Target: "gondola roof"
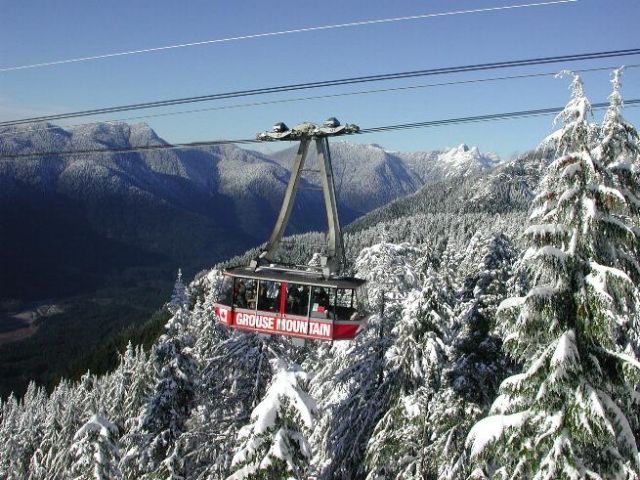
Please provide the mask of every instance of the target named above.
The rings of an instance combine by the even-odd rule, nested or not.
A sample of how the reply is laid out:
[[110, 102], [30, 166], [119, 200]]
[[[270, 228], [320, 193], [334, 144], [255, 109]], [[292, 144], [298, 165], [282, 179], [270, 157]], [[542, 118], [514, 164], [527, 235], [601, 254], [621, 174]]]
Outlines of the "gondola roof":
[[225, 270], [225, 274], [236, 277], [302, 284], [331, 288], [355, 289], [365, 284], [365, 280], [352, 277], [335, 277], [325, 278], [322, 273], [315, 270], [305, 271], [307, 270], [287, 269], [265, 266], [254, 269], [240, 266]]

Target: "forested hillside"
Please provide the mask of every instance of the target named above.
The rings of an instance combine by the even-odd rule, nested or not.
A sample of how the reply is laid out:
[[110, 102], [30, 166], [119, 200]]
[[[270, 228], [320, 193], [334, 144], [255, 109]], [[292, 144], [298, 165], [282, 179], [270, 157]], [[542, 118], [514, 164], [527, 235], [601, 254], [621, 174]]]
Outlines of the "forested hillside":
[[[89, 372], [77, 383], [63, 381], [49, 394], [33, 383], [22, 399], [11, 397], [0, 406], [0, 477], [10, 479], [92, 478], [157, 479], [508, 479], [632, 479], [640, 477], [640, 401], [639, 248], [640, 224], [640, 138], [635, 128], [623, 119], [619, 69], [614, 74], [610, 105], [600, 121], [594, 124], [580, 78], [572, 74], [571, 97], [560, 117], [561, 128], [539, 150], [495, 170], [437, 184], [371, 213], [352, 226], [346, 236], [349, 272], [366, 279], [369, 320], [363, 332], [352, 342], [292, 344], [287, 339], [226, 331], [213, 316], [223, 266], [247, 261], [255, 251], [200, 273], [187, 287], [178, 278], [168, 308], [172, 316], [150, 353], [130, 344], [113, 373], [98, 377]], [[298, 263], [308, 262], [324, 241], [319, 233], [289, 237], [281, 258]]]

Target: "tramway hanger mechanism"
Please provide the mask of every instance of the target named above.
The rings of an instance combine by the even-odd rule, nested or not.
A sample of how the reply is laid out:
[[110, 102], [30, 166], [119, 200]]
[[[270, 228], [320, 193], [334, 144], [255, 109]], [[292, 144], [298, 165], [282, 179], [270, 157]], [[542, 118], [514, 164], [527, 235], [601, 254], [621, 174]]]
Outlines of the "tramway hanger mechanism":
[[336, 273], [344, 260], [344, 249], [342, 233], [338, 215], [333, 172], [328, 137], [352, 134], [359, 132], [359, 126], [350, 124], [342, 125], [335, 117], [331, 117], [321, 125], [306, 122], [290, 129], [283, 123], [276, 123], [271, 131], [263, 132], [257, 135], [257, 140], [268, 141], [287, 141], [296, 140], [300, 142], [291, 171], [291, 175], [274, 229], [264, 251], [260, 254], [259, 258], [252, 262], [252, 267], [271, 262], [277, 250], [289, 220], [300, 179], [304, 170], [305, 163], [311, 142], [315, 142], [317, 154], [317, 159], [328, 225], [326, 254], [321, 257], [321, 264], [323, 275], [328, 278]]

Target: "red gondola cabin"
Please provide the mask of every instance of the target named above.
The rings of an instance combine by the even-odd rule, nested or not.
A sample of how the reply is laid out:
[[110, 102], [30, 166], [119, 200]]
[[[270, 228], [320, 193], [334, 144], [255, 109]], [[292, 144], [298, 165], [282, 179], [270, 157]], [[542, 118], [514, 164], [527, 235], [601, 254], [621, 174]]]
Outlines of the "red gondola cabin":
[[346, 340], [353, 339], [365, 324], [366, 318], [358, 309], [358, 293], [362, 295], [365, 281], [357, 278], [342, 277], [326, 279], [319, 272], [261, 267], [255, 269], [238, 267], [226, 270], [215, 312], [217, 321], [232, 328], [269, 334], [275, 334], [315, 340]]

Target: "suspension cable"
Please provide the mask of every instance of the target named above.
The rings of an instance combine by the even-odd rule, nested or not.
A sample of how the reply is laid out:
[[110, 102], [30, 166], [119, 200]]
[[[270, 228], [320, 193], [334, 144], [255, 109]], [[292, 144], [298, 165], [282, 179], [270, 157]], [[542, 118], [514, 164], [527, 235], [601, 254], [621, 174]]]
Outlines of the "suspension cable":
[[[463, 117], [427, 121], [366, 128], [361, 129], [357, 134], [367, 134], [421, 128], [427, 128], [451, 125], [483, 122], [525, 118], [557, 114], [563, 111], [565, 107], [550, 107], [552, 108], [536, 109]], [[66, 156], [111, 153], [126, 153], [159, 150], [167, 150], [201, 148], [219, 145], [240, 144], [253, 144], [262, 142], [256, 139], [239, 139], [235, 140], [219, 140], [184, 143], [154, 145], [138, 147], [127, 147], [111, 149], [93, 149], [58, 151], [50, 151], [16, 154], [0, 154], [0, 159], [10, 159], [52, 156]], [[624, 101], [625, 106], [632, 108], [640, 106], [640, 98]], [[608, 101], [591, 105], [592, 110], [599, 110], [609, 107]]]
[[384, 81], [456, 73], [463, 73], [487, 70], [539, 65], [563, 62], [570, 62], [636, 55], [640, 55], [640, 48], [628, 49], [526, 59], [447, 67], [355, 77], [323, 81], [237, 91], [183, 98], [133, 104], [56, 114], [0, 122], [1, 127], [96, 115], [118, 112], [170, 106], [240, 97], [337, 86], [380, 81]]
[[[376, 89], [301, 97], [253, 102], [170, 112], [166, 112], [113, 119], [96, 122], [82, 123], [61, 126], [65, 129], [70, 129], [97, 124], [114, 124], [130, 121], [206, 112], [280, 104], [362, 95], [397, 92], [404, 92], [427, 88], [461, 85], [532, 78], [538, 78], [557, 75], [557, 71], [515, 75], [491, 77], [414, 85]], [[57, 125], [46, 126], [38, 125], [31, 127], [24, 127], [19, 129], [0, 132], [0, 137], [21, 135], [25, 132], [34, 131], [42, 132], [43, 131], [58, 129], [62, 127]], [[618, 66], [607, 66], [572, 70], [576, 73], [583, 73], [614, 70]], [[624, 65], [625, 70], [639, 68], [640, 64]]]

